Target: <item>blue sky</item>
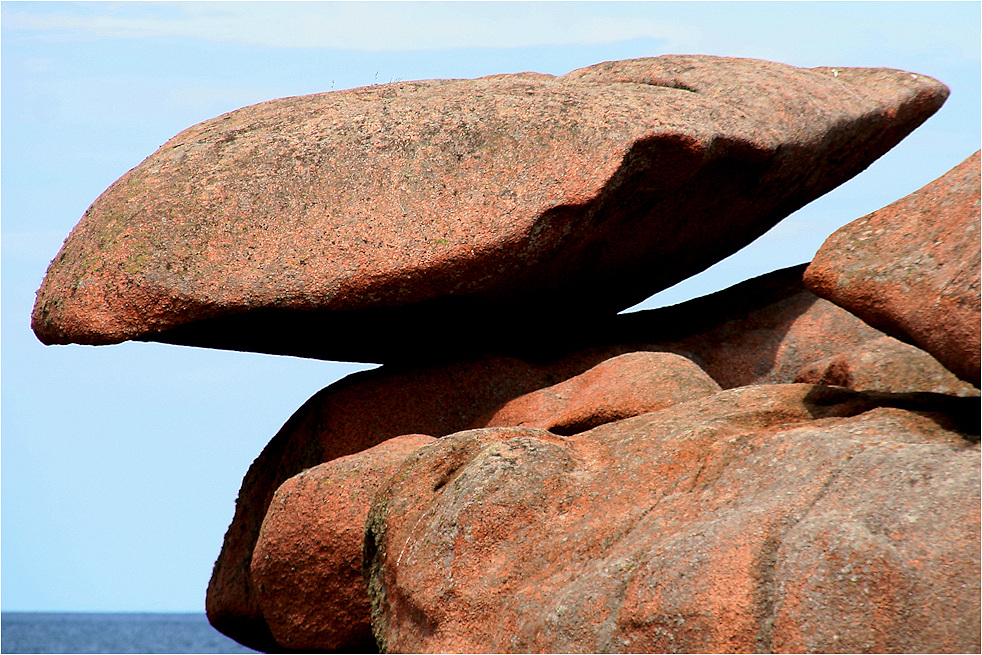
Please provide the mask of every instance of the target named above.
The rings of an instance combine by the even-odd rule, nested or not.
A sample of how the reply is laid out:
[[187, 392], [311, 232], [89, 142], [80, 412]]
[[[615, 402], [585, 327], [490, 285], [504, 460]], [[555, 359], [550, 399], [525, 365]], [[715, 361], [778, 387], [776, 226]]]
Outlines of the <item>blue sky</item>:
[[800, 211], [739, 254], [640, 305], [653, 308], [717, 290], [770, 270], [808, 261], [827, 235], [841, 225], [907, 194], [950, 169], [980, 147], [980, 2], [600, 3], [45, 3], [3, 2], [0, 23], [0, 182], [0, 392], [0, 433], [2, 437], [2, 609], [7, 610], [119, 611], [203, 611], [205, 589], [245, 471], [272, 435], [309, 396], [342, 376], [367, 366], [139, 343], [102, 347], [43, 347], [28, 328], [33, 299], [48, 264], [88, 205], [115, 180], [183, 128], [241, 106], [280, 97], [401, 80], [464, 77], [529, 70], [555, 74], [607, 60], [675, 53], [696, 53], [763, 58], [799, 66], [886, 66], [934, 76], [952, 87], [952, 96], [939, 113], [864, 173]]

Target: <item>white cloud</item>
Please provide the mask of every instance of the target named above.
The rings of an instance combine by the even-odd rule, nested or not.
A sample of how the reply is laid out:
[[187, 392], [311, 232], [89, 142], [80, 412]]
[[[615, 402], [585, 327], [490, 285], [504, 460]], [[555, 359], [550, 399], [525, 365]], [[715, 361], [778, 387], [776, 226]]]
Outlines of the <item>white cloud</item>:
[[3, 3], [3, 33], [49, 39], [185, 37], [207, 41], [280, 48], [330, 48], [365, 51], [427, 51], [463, 48], [516, 48], [533, 46], [596, 45], [644, 38], [660, 40], [666, 53], [688, 52], [765, 58], [801, 66], [824, 65], [880, 65], [896, 58], [896, 53], [929, 52], [943, 58], [975, 58], [979, 57], [978, 3], [922, 2], [498, 2], [233, 2]]
[[181, 37], [273, 47], [305, 47], [351, 49], [367, 51], [398, 50], [415, 51], [475, 47], [519, 47], [543, 45], [599, 44], [638, 38], [676, 38], [693, 31], [677, 21], [653, 19], [644, 3], [482, 2], [216, 2], [189, 3], [136, 3], [49, 5], [44, 13], [6, 5], [3, 18], [5, 30], [64, 38], [126, 38]]

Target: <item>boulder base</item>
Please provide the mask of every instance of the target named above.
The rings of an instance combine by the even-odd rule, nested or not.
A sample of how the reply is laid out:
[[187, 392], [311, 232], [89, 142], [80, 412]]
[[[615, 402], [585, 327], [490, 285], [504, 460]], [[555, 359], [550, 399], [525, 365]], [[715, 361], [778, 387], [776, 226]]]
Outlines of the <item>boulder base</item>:
[[373, 629], [382, 649], [392, 652], [973, 652], [980, 648], [979, 463], [977, 436], [966, 438], [966, 428], [978, 435], [978, 400], [927, 394], [880, 394], [809, 385], [768, 385], [735, 389], [566, 437], [536, 428], [490, 428], [453, 434], [414, 452], [376, 497], [370, 516], [367, 550]]
[[[247, 472], [208, 589], [206, 605], [211, 623], [223, 633], [255, 649], [275, 648], [249, 572], [260, 529], [276, 488], [304, 469], [363, 451], [402, 434], [420, 433], [440, 437], [469, 428], [492, 425], [545, 427], [566, 434], [711, 394], [721, 387], [812, 381], [886, 391], [936, 391], [978, 394], [971, 386], [945, 374], [928, 355], [911, 346], [884, 350], [879, 344], [884, 335], [842, 309], [804, 289], [801, 279], [802, 265], [755, 278], [718, 293], [672, 307], [616, 316], [585, 333], [587, 341], [555, 345], [537, 358], [486, 357], [411, 368], [390, 365], [348, 377], [314, 395], [277, 433]], [[702, 365], [715, 382], [692, 363]], [[574, 351], [556, 352], [562, 345]]]
[[434, 438], [423, 435], [406, 435], [389, 440], [358, 454], [340, 458], [307, 470], [291, 478], [278, 488], [267, 511], [252, 558], [251, 575], [263, 615], [278, 646], [285, 650], [309, 652], [375, 652], [377, 648], [369, 622], [369, 601], [362, 573], [362, 551], [365, 522], [376, 490], [392, 476], [407, 456], [416, 449], [433, 442]]

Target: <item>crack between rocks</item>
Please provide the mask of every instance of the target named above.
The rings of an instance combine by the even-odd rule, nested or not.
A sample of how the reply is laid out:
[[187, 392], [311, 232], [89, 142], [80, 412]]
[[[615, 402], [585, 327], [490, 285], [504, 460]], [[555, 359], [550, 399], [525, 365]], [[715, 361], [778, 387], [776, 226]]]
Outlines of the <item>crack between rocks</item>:
[[642, 84], [662, 88], [674, 89], [691, 93], [698, 94], [698, 91], [677, 80], [672, 80], [668, 81], [664, 80], [653, 80], [651, 81], [647, 81], [639, 82]]

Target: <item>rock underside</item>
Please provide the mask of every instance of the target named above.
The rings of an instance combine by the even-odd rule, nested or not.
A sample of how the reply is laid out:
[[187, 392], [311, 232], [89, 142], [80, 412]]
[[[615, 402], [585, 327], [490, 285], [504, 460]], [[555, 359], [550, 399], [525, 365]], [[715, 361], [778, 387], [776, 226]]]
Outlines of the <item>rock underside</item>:
[[706, 268], [753, 240], [793, 211], [862, 171], [935, 112], [949, 95], [946, 86], [922, 75], [886, 69], [798, 68], [756, 60], [695, 56], [670, 56], [595, 65], [558, 77], [533, 73], [401, 83], [278, 100], [244, 108], [185, 130], [116, 182], [91, 206], [48, 269], [31, 322], [44, 343], [110, 344], [131, 339], [384, 364], [318, 391], [283, 425], [246, 473], [205, 600], [214, 627], [253, 649], [277, 652], [976, 652], [980, 651], [979, 284], [979, 152], [920, 190], [835, 232], [811, 263], [780, 270], [675, 306], [620, 315], [616, 312]]

